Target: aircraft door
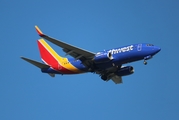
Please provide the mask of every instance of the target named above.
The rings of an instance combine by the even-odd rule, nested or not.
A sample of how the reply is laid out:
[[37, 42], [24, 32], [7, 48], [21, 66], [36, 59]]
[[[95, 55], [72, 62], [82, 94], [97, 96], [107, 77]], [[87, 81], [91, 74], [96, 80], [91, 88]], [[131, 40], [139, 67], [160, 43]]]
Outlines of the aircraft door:
[[142, 49], [142, 44], [138, 44], [137, 49], [139, 51], [143, 50]]

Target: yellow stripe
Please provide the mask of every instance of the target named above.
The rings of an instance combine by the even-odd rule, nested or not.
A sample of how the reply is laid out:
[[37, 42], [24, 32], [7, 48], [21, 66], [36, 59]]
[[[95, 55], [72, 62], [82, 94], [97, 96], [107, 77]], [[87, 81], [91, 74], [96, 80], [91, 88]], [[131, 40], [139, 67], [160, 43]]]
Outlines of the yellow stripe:
[[69, 70], [77, 73], [81, 73], [82, 71], [73, 66], [68, 60], [67, 58], [60, 57], [46, 42], [42, 39], [40, 39], [39, 42], [53, 55], [58, 62], [58, 63], [64, 67]]
[[64, 58], [64, 63], [68, 63], [63, 65], [67, 68], [69, 68], [69, 70], [70, 70], [77, 73], [82, 73], [82, 71], [75, 67], [69, 62], [67, 58]]
[[57, 60], [61, 60], [63, 58], [59, 56], [47, 43], [42, 39], [40, 39], [39, 42], [52, 54], [56, 59]]

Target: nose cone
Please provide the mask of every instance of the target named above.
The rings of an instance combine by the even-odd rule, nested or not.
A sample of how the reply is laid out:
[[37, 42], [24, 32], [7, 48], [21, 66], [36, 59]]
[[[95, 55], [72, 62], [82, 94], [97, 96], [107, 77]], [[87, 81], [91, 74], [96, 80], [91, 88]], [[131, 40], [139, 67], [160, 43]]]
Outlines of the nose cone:
[[161, 48], [160, 47], [156, 47], [157, 51], [157, 52], [161, 51]]
[[161, 52], [161, 48], [156, 46], [154, 48], [155, 54], [159, 52], [160, 50]]

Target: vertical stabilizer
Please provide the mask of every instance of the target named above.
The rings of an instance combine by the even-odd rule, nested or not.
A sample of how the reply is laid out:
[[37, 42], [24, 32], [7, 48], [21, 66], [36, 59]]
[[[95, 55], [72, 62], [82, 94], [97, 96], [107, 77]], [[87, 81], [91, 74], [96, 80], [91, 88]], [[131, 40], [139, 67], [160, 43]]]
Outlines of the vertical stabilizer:
[[58, 61], [61, 61], [62, 57], [60, 57], [48, 44], [44, 41], [46, 40], [40, 39], [36, 42], [38, 42], [38, 47], [40, 52], [41, 58], [43, 62], [50, 66], [54, 66], [58, 65]]

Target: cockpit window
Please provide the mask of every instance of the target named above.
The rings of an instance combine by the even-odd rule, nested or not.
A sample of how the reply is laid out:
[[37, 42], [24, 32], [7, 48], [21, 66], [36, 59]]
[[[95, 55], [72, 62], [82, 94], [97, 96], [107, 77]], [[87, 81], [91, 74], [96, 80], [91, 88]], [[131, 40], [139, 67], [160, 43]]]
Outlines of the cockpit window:
[[147, 46], [155, 46], [152, 44], [147, 44]]

